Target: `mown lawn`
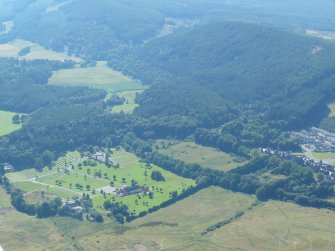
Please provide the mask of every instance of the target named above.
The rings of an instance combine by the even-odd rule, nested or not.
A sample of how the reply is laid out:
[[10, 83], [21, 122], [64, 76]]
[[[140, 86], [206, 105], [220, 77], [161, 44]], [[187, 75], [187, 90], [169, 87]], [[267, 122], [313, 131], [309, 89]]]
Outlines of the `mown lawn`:
[[329, 152], [313, 152], [312, 154], [313, 158], [320, 160], [324, 160], [331, 159], [335, 158], [335, 153]]
[[[123, 149], [112, 149], [111, 160], [115, 163], [119, 163], [119, 168], [109, 167], [102, 163], [98, 162], [93, 166], [85, 165], [75, 165], [81, 155], [77, 152], [69, 153], [64, 157], [60, 158], [52, 169], [44, 168], [41, 172], [31, 169], [7, 174], [7, 177], [19, 188], [28, 193], [36, 191], [38, 197], [42, 190], [47, 195], [59, 196], [63, 198], [70, 198], [75, 195], [80, 196], [84, 193], [91, 195], [94, 205], [97, 209], [101, 208], [105, 200], [109, 200], [126, 204], [134, 215], [138, 214], [162, 203], [172, 198], [173, 193], [181, 194], [187, 188], [196, 184], [194, 180], [183, 178], [154, 165], [147, 165], [141, 162], [139, 158]], [[119, 197], [107, 191], [105, 195], [99, 191], [113, 186], [119, 189], [126, 185], [131, 187], [134, 182], [142, 187], [146, 187], [152, 194], [149, 199], [148, 194], [144, 192], [124, 197]], [[156, 181], [151, 178], [152, 171], [160, 171], [164, 178], [164, 181]], [[73, 171], [72, 169], [65, 172], [65, 162], [74, 164]]]

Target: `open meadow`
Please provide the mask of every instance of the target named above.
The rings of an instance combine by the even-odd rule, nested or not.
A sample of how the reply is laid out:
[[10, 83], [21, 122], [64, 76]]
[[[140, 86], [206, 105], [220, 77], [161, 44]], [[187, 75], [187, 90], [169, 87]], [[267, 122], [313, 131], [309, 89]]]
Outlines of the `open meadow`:
[[310, 29], [306, 29], [308, 30], [305, 30], [305, 34], [309, 36], [312, 36], [320, 38], [327, 40], [331, 40], [335, 41], [335, 32], [331, 31], [323, 31]]
[[335, 158], [335, 153], [331, 152], [312, 152], [312, 157], [317, 160], [330, 160]]
[[136, 104], [135, 99], [142, 91], [143, 90], [133, 90], [131, 91], [126, 91], [116, 92], [115, 94], [125, 99], [126, 100], [124, 104], [123, 105], [119, 105], [113, 106], [112, 111], [114, 113], [118, 113], [122, 112], [127, 113], [133, 113], [133, 111], [140, 105]]
[[43, 220], [20, 213], [11, 207], [9, 198], [2, 188], [0, 188], [0, 243], [4, 250], [27, 251], [60, 250], [75, 250], [72, 245], [72, 240], [64, 235], [55, 225], [50, 223], [49, 220]]
[[306, 208], [290, 203], [274, 201], [268, 201], [263, 207], [258, 207], [251, 211], [246, 213], [243, 217], [228, 225], [224, 226], [217, 230], [209, 234], [210, 240], [215, 243], [224, 247], [228, 250], [298, 250], [333, 250], [335, 243], [335, 212], [323, 209]]
[[14, 131], [18, 130], [23, 126], [20, 124], [14, 124], [12, 123], [12, 119], [13, 117], [16, 113], [9, 112], [0, 110], [0, 136], [3, 136], [8, 134]]
[[329, 106], [328, 107], [330, 111], [330, 112], [328, 116], [330, 118], [334, 118], [335, 116], [335, 103], [331, 103], [327, 105]]
[[177, 159], [183, 161], [187, 163], [198, 164], [202, 166], [217, 170], [228, 171], [243, 165], [247, 162], [241, 158], [237, 158], [232, 155], [226, 153], [218, 150], [214, 148], [202, 146], [197, 144], [193, 142], [178, 142], [163, 140], [158, 140], [155, 144], [156, 150], [158, 146], [158, 152], [168, 156], [172, 158]]
[[221, 221], [226, 220], [232, 217], [237, 213], [248, 209], [255, 201], [255, 197], [230, 192], [220, 188], [214, 187], [209, 188], [204, 189], [193, 195], [166, 208], [161, 209], [156, 212], [127, 224], [122, 227], [116, 228], [111, 228], [83, 237], [78, 237], [77, 240], [79, 245], [87, 248], [87, 250], [188, 250], [222, 250], [222, 246], [216, 244], [210, 241], [206, 235], [200, 234], [209, 227]]
[[[17, 212], [11, 208], [9, 198], [1, 188], [0, 191], [0, 242], [4, 249], [8, 247], [18, 250], [75, 250], [74, 245], [81, 250], [196, 250], [313, 250], [333, 250], [335, 243], [335, 212], [324, 209], [305, 208], [292, 203], [273, 201], [257, 204], [255, 197], [238, 193], [234, 193], [217, 187], [208, 187], [189, 197], [170, 206], [126, 224], [120, 225], [107, 217], [102, 224], [77, 220], [65, 217], [56, 217], [48, 219], [37, 219]], [[245, 213], [231, 222], [215, 230], [204, 234], [205, 230], [216, 224], [230, 219], [240, 212]]]
[[[48, 50], [43, 47], [39, 45], [25, 40], [17, 39], [13, 41], [5, 44], [0, 44], [0, 57], [13, 57], [21, 59], [29, 60], [42, 59], [62, 61], [66, 60], [70, 60], [74, 61], [78, 63], [82, 61], [82, 60], [76, 57], [67, 55], [68, 54], [56, 52], [49, 50]], [[25, 48], [30, 48], [30, 51], [27, 55], [21, 56], [18, 55], [20, 51]]]
[[122, 73], [115, 71], [107, 66], [107, 62], [99, 61], [95, 67], [81, 68], [79, 67], [71, 69], [66, 69], [54, 72], [52, 76], [49, 80], [49, 84], [55, 85], [68, 86], [85, 86], [103, 89], [114, 92], [128, 90], [139, 90], [143, 89], [143, 85], [140, 83], [130, 78], [123, 75]]

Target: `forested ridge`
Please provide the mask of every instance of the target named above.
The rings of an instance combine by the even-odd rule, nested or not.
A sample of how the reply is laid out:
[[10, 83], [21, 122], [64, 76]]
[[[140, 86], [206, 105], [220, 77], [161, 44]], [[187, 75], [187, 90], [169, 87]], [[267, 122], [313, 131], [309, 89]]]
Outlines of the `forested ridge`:
[[[153, 86], [138, 99], [142, 106], [138, 109], [138, 114], [173, 113], [177, 112], [162, 102], [169, 102], [181, 108], [180, 113], [184, 113], [184, 109], [195, 109], [194, 105], [187, 105], [194, 100], [194, 95], [198, 95], [197, 100], [201, 100], [202, 93], [209, 106], [231, 102], [239, 104], [266, 106], [272, 104], [266, 115], [271, 119], [286, 119], [291, 116], [302, 120], [313, 112], [313, 108], [321, 103], [334, 97], [334, 87], [335, 61], [333, 55], [335, 51], [334, 44], [272, 29], [253, 25], [237, 23], [223, 23], [199, 27], [190, 31], [178, 33], [146, 44], [140, 48], [136, 48], [130, 53], [121, 52], [119, 58], [112, 56], [109, 64]], [[160, 93], [160, 89], [164, 89], [164, 98]], [[209, 102], [206, 95], [213, 95]]]

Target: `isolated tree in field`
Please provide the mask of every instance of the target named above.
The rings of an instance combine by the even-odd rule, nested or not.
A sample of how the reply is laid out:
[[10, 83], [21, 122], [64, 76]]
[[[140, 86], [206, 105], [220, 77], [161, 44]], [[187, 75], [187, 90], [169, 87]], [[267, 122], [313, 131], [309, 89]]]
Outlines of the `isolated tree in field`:
[[133, 186], [135, 186], [139, 183], [135, 180], [131, 180], [132, 187]]
[[15, 124], [20, 124], [20, 118], [18, 114], [15, 114], [12, 118], [12, 123]]
[[20, 121], [21, 123], [25, 122], [28, 116], [26, 115], [21, 115], [20, 117]]

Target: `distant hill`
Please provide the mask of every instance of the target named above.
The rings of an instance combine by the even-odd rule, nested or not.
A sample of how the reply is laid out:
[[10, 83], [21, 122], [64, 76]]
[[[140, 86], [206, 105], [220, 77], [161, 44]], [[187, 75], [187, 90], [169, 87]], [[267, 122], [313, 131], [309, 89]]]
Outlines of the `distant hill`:
[[166, 22], [166, 18], [177, 18], [183, 20], [191, 19], [203, 24], [220, 21], [237, 21], [272, 26], [290, 31], [295, 30], [302, 32], [306, 29], [327, 30], [332, 30], [335, 23], [333, 12], [335, 4], [332, 0], [324, 0], [320, 5], [318, 0], [284, 0], [280, 1], [258, 0], [235, 1], [225, 0], [120, 0], [2, 0], [0, 4], [0, 22], [13, 20], [15, 25], [11, 34], [0, 37], [0, 41], [7, 41], [14, 38], [19, 38], [32, 41], [50, 49], [61, 51], [65, 50], [72, 54], [95, 59], [103, 59], [117, 48], [141, 43], [154, 38]]
[[[335, 98], [335, 44], [333, 43], [250, 24], [234, 23], [221, 23], [202, 26], [187, 32], [182, 32], [147, 43], [141, 47], [133, 50], [128, 56], [123, 52], [121, 58], [111, 58], [110, 65], [120, 68], [136, 78], [154, 86], [142, 96], [139, 100], [148, 105], [140, 108], [139, 112], [144, 111], [149, 114], [165, 112], [169, 108], [169, 104], [180, 104], [178, 106], [185, 107], [189, 101], [188, 96], [196, 89], [199, 94], [202, 89], [208, 97], [210, 91], [215, 98], [206, 100], [218, 102], [217, 96], [223, 100], [237, 104], [251, 105], [270, 106], [271, 110], [269, 115], [282, 119], [292, 115], [302, 118], [310, 119], [311, 114], [315, 114], [314, 109], [324, 105], [329, 100]], [[164, 105], [159, 91], [163, 91], [164, 99], [170, 103]], [[123, 60], [123, 66], [119, 64], [119, 59]], [[174, 88], [166, 87], [174, 84]]]
[[109, 51], [121, 44], [138, 43], [156, 34], [164, 22], [164, 16], [160, 13], [154, 10], [131, 7], [123, 4], [119, 1], [111, 0], [84, 0], [56, 1], [52, 4], [48, 1], [41, 1], [36, 1], [23, 11], [16, 15], [15, 22], [11, 37], [18, 37], [41, 44], [48, 48], [59, 51], [67, 50], [71, 54], [82, 55], [87, 57], [92, 56], [97, 59], [104, 58]]

